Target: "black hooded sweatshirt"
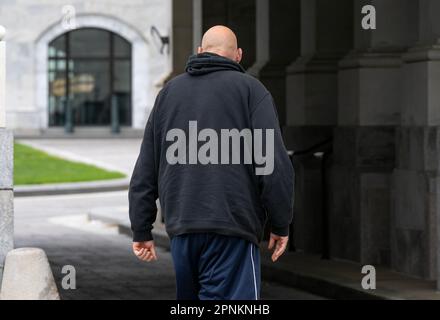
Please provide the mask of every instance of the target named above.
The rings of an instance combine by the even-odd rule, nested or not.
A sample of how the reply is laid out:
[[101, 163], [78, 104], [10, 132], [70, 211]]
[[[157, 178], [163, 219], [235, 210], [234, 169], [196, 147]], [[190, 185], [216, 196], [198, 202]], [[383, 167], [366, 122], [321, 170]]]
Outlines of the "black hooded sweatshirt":
[[[287, 236], [293, 213], [293, 186], [294, 172], [282, 139], [275, 107], [271, 95], [257, 79], [246, 74], [240, 64], [228, 59], [211, 53], [204, 53], [190, 57], [185, 73], [168, 82], [158, 95], [155, 104], [147, 122], [139, 156], [131, 179], [129, 191], [129, 212], [134, 242], [153, 240], [151, 231], [157, 214], [156, 200], [159, 198], [167, 232], [171, 238], [180, 234], [206, 232], [243, 238], [257, 244], [261, 241], [265, 222], [269, 216], [271, 232], [281, 236]], [[188, 146], [190, 121], [197, 121], [197, 131], [208, 128], [215, 130], [219, 134], [218, 143], [220, 147], [220, 134], [223, 129], [264, 129], [274, 129], [274, 163], [273, 172], [268, 175], [255, 175], [256, 163], [224, 164], [212, 161], [206, 165], [199, 162], [189, 164], [189, 150], [186, 146], [186, 163], [170, 163], [167, 159], [167, 150], [175, 141], [167, 141], [167, 133], [173, 129], [180, 129], [185, 132]], [[199, 141], [197, 149], [205, 142]]]

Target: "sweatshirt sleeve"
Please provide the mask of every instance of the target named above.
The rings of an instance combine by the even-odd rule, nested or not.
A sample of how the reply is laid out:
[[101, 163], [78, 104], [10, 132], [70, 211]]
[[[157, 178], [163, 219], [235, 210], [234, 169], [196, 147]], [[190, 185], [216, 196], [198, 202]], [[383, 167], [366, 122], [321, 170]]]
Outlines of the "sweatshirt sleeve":
[[[273, 156], [273, 172], [268, 171], [266, 175], [257, 175], [259, 186], [261, 199], [266, 210], [271, 224], [271, 232], [280, 236], [287, 236], [289, 233], [289, 226], [293, 218], [293, 203], [294, 181], [294, 170], [283, 141], [277, 114], [272, 97], [269, 93], [258, 103], [253, 112], [251, 120], [254, 129], [263, 129], [263, 138], [265, 136], [264, 132], [268, 129], [273, 129]], [[266, 148], [268, 151], [272, 148]], [[267, 145], [268, 141], [264, 144]]]
[[130, 181], [129, 190], [129, 215], [131, 223], [131, 228], [133, 232], [133, 242], [140, 242], [153, 240], [152, 234], [153, 224], [156, 220], [157, 212], [156, 200], [158, 199], [158, 190], [157, 167], [155, 157], [156, 148], [155, 144], [154, 127], [154, 118], [157, 107], [157, 103], [159, 99], [157, 99], [155, 106], [151, 112], [147, 122], [139, 155]]

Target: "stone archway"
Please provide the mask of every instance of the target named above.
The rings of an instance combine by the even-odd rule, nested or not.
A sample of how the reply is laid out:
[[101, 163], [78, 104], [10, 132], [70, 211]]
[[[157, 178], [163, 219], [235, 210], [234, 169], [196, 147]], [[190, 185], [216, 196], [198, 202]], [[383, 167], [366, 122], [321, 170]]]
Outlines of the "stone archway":
[[[110, 31], [121, 36], [131, 43], [132, 49], [132, 127], [137, 128], [142, 128], [145, 121], [146, 108], [150, 103], [152, 93], [148, 93], [148, 88], [151, 82], [148, 62], [150, 54], [148, 48], [148, 42], [138, 30], [117, 18], [109, 16], [90, 14], [85, 14], [76, 16], [76, 28], [98, 28]], [[66, 30], [60, 21], [45, 30], [38, 38], [36, 42], [36, 49], [35, 62], [36, 70], [35, 100], [41, 123], [41, 128], [48, 128], [48, 45], [53, 39], [71, 30]]]

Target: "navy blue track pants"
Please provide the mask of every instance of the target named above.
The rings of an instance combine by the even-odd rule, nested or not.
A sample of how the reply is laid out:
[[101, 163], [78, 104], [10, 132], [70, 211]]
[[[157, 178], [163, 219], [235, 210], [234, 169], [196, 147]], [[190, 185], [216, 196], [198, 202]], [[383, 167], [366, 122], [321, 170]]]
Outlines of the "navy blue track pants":
[[211, 233], [193, 233], [173, 237], [171, 241], [171, 251], [174, 263], [176, 278], [177, 300], [258, 300], [260, 296], [260, 255], [258, 246], [244, 239]]

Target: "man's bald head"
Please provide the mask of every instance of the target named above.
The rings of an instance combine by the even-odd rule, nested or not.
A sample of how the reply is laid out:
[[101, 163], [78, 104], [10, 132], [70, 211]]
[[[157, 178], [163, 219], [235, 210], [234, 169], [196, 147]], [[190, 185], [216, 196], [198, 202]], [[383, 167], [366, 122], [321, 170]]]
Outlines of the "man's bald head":
[[227, 27], [219, 25], [211, 28], [203, 35], [201, 47], [198, 48], [198, 53], [209, 52], [214, 53], [219, 55], [230, 59], [238, 63], [242, 60], [242, 50], [238, 47], [237, 38], [233, 31]]

